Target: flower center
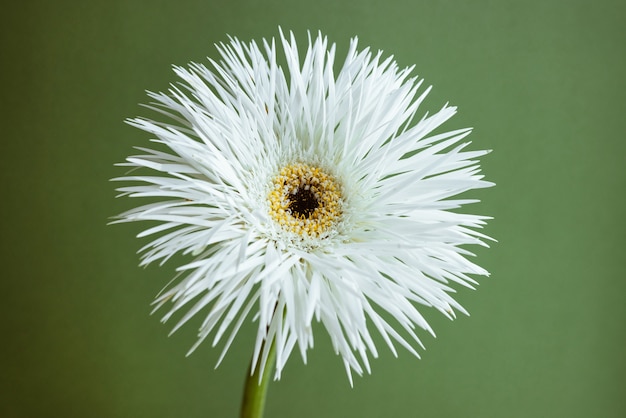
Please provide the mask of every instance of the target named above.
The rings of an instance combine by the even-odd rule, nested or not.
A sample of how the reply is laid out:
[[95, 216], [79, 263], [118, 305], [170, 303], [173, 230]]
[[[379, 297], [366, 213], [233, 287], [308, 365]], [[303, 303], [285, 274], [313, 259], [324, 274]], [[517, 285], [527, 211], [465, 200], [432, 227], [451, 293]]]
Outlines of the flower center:
[[333, 176], [317, 167], [301, 163], [294, 163], [283, 167], [278, 174], [272, 180], [272, 187], [268, 195], [271, 217], [285, 230], [303, 237], [320, 238], [324, 236], [339, 219], [342, 213], [341, 206], [342, 205], [340, 188]]
[[291, 210], [292, 215], [298, 218], [310, 218], [311, 214], [319, 207], [319, 203], [314, 193], [310, 189], [298, 188], [295, 194], [292, 193], [289, 197], [290, 202], [289, 206], [289, 210]]

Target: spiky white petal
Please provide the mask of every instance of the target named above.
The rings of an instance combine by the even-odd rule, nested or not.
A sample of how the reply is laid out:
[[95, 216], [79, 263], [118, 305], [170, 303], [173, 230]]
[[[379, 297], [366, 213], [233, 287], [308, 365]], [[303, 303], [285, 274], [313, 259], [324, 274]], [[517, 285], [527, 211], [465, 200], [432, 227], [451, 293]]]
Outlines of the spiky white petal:
[[[305, 362], [307, 350], [313, 346], [313, 321], [322, 323], [349, 373], [370, 372], [368, 356], [378, 356], [370, 331], [378, 331], [395, 355], [395, 342], [418, 356], [414, 345], [421, 345], [415, 327], [432, 332], [417, 306], [431, 306], [452, 319], [455, 310], [466, 312], [450, 295], [452, 282], [471, 288], [476, 283], [469, 275], [488, 275], [487, 271], [467, 260], [466, 244], [485, 245], [486, 236], [476, 231], [488, 218], [451, 211], [473, 200], [451, 198], [468, 190], [492, 186], [480, 175], [477, 159], [487, 151], [467, 151], [469, 129], [430, 134], [455, 113], [456, 108], [446, 105], [434, 114], [415, 121], [417, 110], [430, 89], [418, 94], [422, 81], [410, 76], [412, 68], [399, 69], [391, 57], [384, 59], [381, 52], [359, 51], [355, 38], [339, 71], [335, 75], [335, 49], [320, 33], [301, 58], [293, 35], [281, 35], [279, 47], [274, 40], [245, 44], [236, 39], [218, 46], [222, 61], [211, 61], [211, 68], [197, 63], [173, 69], [182, 81], [163, 93], [150, 93], [153, 109], [169, 118], [168, 123], [138, 117], [127, 122], [151, 134], [165, 151], [141, 147], [142, 154], [128, 158], [125, 166], [152, 170], [154, 175], [132, 174], [116, 179], [134, 184], [117, 189], [127, 196], [159, 198], [159, 202], [141, 206], [120, 215], [117, 222], [146, 220], [159, 222], [139, 235], [154, 239], [142, 249], [142, 264], [164, 262], [176, 253], [192, 255], [193, 260], [177, 269], [180, 274], [156, 300], [156, 310], [169, 303], [164, 322], [182, 310], [173, 331], [198, 314], [204, 317], [194, 349], [209, 336], [213, 345], [223, 343], [222, 359], [245, 319], [251, 317], [259, 323], [254, 354], [264, 368], [271, 341], [277, 349], [276, 379], [296, 346]], [[279, 223], [281, 216], [268, 196], [281, 169], [301, 170], [296, 164], [319, 168], [342, 195], [331, 224], [320, 234], [298, 232]], [[281, 48], [287, 66], [277, 64]]]

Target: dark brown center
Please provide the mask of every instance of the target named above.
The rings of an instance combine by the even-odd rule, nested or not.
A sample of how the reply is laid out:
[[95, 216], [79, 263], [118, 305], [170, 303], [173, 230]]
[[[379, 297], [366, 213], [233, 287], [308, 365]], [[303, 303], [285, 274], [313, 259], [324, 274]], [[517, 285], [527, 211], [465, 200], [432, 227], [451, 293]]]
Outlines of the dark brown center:
[[292, 212], [292, 216], [299, 218], [302, 217], [309, 218], [312, 213], [319, 207], [319, 203], [315, 196], [311, 191], [312, 190], [307, 190], [303, 187], [299, 187], [296, 193], [290, 195], [290, 201], [289, 208]]

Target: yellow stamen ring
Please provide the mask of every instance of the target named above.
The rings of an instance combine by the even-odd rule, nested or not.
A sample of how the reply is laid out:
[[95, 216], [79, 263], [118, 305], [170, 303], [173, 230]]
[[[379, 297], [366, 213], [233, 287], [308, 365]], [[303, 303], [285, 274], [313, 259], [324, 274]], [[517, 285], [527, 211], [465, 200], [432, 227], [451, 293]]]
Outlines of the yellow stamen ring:
[[271, 217], [285, 230], [304, 237], [318, 238], [324, 236], [339, 219], [342, 213], [341, 206], [341, 191], [334, 177], [317, 167], [301, 163], [295, 163], [284, 166], [272, 180], [272, 186], [268, 196]]

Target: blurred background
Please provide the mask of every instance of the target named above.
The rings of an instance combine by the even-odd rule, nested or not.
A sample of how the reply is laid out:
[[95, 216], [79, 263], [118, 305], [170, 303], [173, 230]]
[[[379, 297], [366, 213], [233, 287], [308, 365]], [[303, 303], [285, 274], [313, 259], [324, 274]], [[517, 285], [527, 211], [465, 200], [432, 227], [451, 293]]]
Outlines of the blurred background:
[[397, 359], [378, 340], [381, 354], [372, 364], [374, 374], [356, 378], [352, 389], [325, 333], [318, 332], [306, 367], [297, 355], [291, 357], [281, 381], [270, 385], [266, 417], [626, 417], [625, 303], [626, 279], [624, 272], [626, 161], [625, 123], [626, 83], [626, 8], [621, 1], [372, 1], [302, 0], [228, 1], [32, 1], [5, 6], [1, 32], [2, 129], [1, 176], [4, 200], [1, 206], [3, 283], [0, 391], [0, 417], [237, 417], [241, 391], [252, 348], [254, 323], [243, 329], [221, 367], [213, 370], [220, 351], [206, 344], [186, 359], [199, 325], [193, 322], [168, 339], [171, 324], [161, 325], [159, 315], [149, 316], [151, 300], [173, 275], [177, 260], [160, 267], [139, 268], [136, 252], [145, 242], [134, 238], [143, 225], [106, 226], [109, 218], [138, 203], [115, 198], [114, 185], [107, 180], [125, 172], [112, 164], [123, 161], [135, 146], [147, 146], [149, 136], [122, 123], [126, 117], [151, 114], [138, 105], [147, 101], [145, 90], [164, 90], [175, 79], [170, 67], [217, 56], [213, 43], [227, 41], [227, 33], [246, 40], [277, 36], [279, 27], [293, 31], [304, 44], [307, 30], [320, 30], [338, 45], [338, 56], [345, 54], [350, 37], [358, 35], [361, 45], [391, 53], [402, 67], [416, 64], [416, 72], [434, 87], [422, 110], [436, 111], [448, 100], [460, 110], [445, 128], [474, 127], [473, 148], [495, 150], [483, 160], [483, 172], [498, 186], [472, 194], [483, 201], [466, 210], [495, 217], [485, 231], [500, 241], [488, 250], [478, 249], [478, 262], [492, 272], [475, 291], [459, 290], [458, 298], [471, 314], [451, 322], [434, 312], [425, 312], [438, 338], [421, 333], [426, 349], [419, 361], [403, 350]]

